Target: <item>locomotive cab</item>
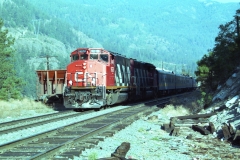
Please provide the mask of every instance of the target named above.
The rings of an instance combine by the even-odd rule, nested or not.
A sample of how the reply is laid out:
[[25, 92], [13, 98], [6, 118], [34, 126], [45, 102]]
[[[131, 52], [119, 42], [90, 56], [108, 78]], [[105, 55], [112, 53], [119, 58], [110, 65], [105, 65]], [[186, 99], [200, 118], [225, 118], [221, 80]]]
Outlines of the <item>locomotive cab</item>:
[[89, 55], [90, 59], [88, 60], [92, 61], [96, 60], [100, 62], [106, 63], [106, 65], [109, 61], [109, 53], [106, 52], [105, 54], [102, 50], [96, 49], [91, 49], [90, 52], [90, 57]]
[[106, 83], [107, 79], [106, 77], [107, 73], [106, 69], [109, 64], [109, 56], [110, 56], [109, 52], [99, 48], [81, 48], [72, 52], [70, 56], [71, 58], [71, 63], [67, 67], [66, 79], [64, 97], [64, 101], [65, 107], [70, 108], [99, 108], [105, 105], [106, 93]]
[[71, 59], [71, 63], [72, 62], [79, 60], [87, 60], [88, 58], [88, 53], [87, 55], [86, 50], [79, 50], [78, 52], [74, 52], [70, 55]]
[[85, 49], [87, 50], [82, 49], [81, 50], [77, 50], [70, 55], [71, 59], [71, 63], [72, 62], [79, 60], [96, 60], [100, 62], [101, 61], [107, 63], [108, 63], [109, 55], [109, 53], [103, 53], [105, 52], [101, 49]]
[[[71, 62], [67, 67], [67, 82], [68, 80], [67, 86], [70, 87], [70, 86], [75, 87], [95, 87], [100, 84], [101, 85], [105, 85], [106, 87], [106, 84], [104, 80], [104, 73], [106, 76], [106, 68], [109, 64], [109, 53], [105, 51], [102, 49], [78, 49], [71, 53], [70, 58], [71, 56]], [[97, 75], [102, 75], [101, 77]]]

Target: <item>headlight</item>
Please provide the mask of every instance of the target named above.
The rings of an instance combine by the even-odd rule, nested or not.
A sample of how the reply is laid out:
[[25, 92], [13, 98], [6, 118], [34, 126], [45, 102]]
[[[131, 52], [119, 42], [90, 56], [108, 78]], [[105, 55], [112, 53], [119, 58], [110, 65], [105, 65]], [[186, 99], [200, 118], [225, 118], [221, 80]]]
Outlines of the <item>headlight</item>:
[[71, 79], [68, 83], [72, 86], [73, 83]]

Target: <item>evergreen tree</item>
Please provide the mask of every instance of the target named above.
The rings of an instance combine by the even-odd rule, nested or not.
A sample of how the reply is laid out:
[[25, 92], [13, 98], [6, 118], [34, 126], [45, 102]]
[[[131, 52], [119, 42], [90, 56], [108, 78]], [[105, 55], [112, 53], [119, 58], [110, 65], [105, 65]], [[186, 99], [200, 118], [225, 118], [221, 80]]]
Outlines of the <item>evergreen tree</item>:
[[10, 98], [17, 99], [21, 98], [21, 89], [23, 85], [23, 81], [19, 78], [16, 75], [16, 73], [14, 69], [14, 50], [12, 47], [14, 43], [14, 39], [12, 37], [8, 37], [8, 30], [2, 28], [4, 24], [2, 19], [0, 19], [0, 66], [0, 100], [9, 100]]
[[[225, 82], [227, 78], [231, 75], [235, 68], [239, 65], [239, 61], [240, 57], [239, 48], [240, 48], [237, 42], [239, 41], [239, 37], [237, 37], [237, 25], [235, 20], [232, 20], [224, 25], [220, 25], [219, 28], [220, 30], [218, 35], [215, 39], [215, 47], [211, 50], [210, 51], [208, 55], [204, 55], [202, 59], [201, 60], [197, 62], [198, 67], [196, 72], [194, 73], [196, 74], [198, 78], [197, 78], [202, 84], [202, 88], [204, 88], [208, 90], [214, 90], [216, 89], [218, 84]], [[237, 16], [239, 15], [240, 11], [240, 10], [237, 10], [236, 15]]]
[[[201, 82], [201, 89], [203, 97], [205, 100], [205, 102], [210, 102], [211, 98], [209, 98], [209, 95], [211, 95], [212, 91], [215, 91], [218, 85], [224, 83], [227, 79], [240, 64], [239, 62], [240, 56], [239, 47], [240, 49], [239, 43], [240, 39], [237, 32], [237, 27], [238, 27], [235, 19], [223, 25], [220, 25], [219, 28], [220, 30], [218, 35], [215, 39], [215, 47], [211, 50], [210, 51], [208, 55], [204, 55], [202, 59], [201, 60], [197, 62], [198, 68], [197, 66], [197, 71], [195, 73], [199, 82]], [[239, 16], [240, 10], [237, 10], [237, 11], [235, 16]]]

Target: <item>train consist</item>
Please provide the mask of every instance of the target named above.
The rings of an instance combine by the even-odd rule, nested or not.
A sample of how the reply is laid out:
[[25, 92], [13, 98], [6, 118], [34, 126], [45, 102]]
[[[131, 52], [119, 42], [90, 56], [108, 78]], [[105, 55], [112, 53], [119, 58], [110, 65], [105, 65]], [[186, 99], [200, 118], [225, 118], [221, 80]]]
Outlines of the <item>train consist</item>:
[[101, 48], [79, 48], [71, 53], [70, 57], [71, 61], [65, 70], [37, 70], [38, 80], [37, 89], [39, 98], [49, 103], [58, 100], [62, 100], [66, 108], [79, 109], [85, 109], [89, 108], [98, 109], [102, 107], [127, 101], [131, 101], [159, 96], [162, 95], [178, 93], [192, 90], [196, 88], [196, 82], [194, 78], [187, 76], [179, 75], [172, 72], [168, 72], [158, 69], [152, 64], [139, 61], [121, 55]]

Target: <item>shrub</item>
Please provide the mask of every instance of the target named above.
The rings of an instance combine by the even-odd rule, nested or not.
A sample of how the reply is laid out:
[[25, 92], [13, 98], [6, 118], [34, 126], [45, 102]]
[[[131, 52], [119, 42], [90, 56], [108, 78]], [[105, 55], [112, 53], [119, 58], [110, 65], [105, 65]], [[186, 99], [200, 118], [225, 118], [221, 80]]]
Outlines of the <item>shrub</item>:
[[98, 159], [97, 153], [95, 152], [92, 152], [90, 155], [89, 153], [88, 160], [94, 160]]

